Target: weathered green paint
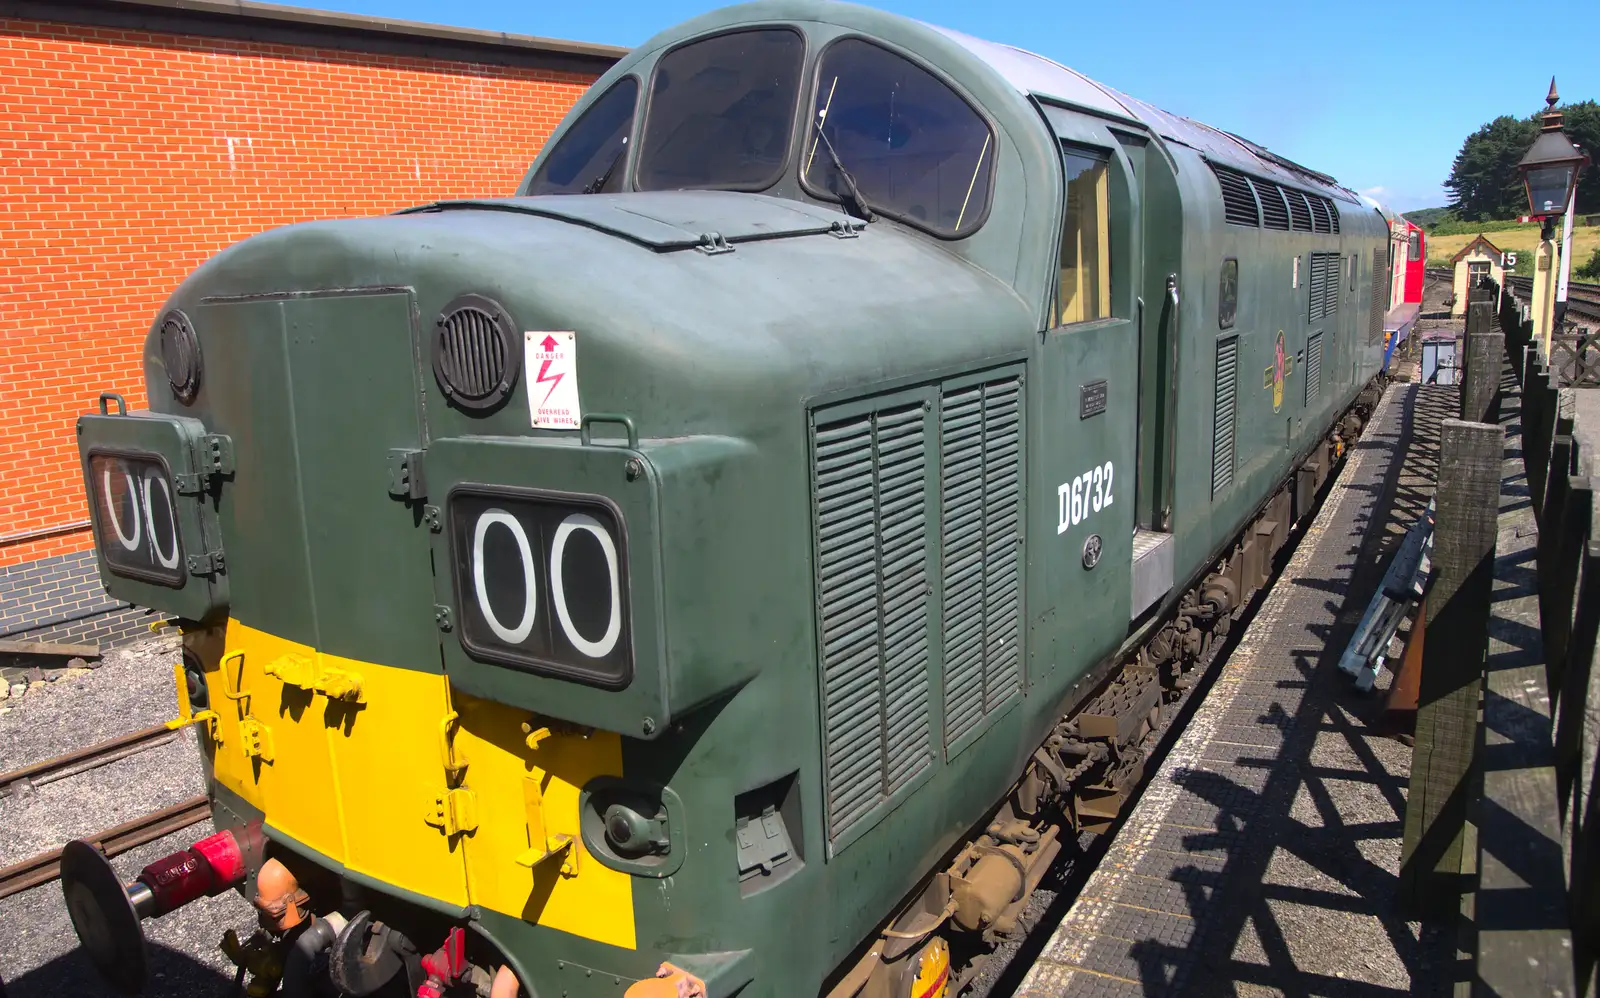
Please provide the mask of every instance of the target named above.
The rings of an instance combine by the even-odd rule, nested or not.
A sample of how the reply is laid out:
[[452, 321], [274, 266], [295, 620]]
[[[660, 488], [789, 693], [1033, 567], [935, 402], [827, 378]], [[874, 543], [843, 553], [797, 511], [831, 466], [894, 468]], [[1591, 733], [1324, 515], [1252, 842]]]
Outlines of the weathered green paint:
[[[767, 0], [702, 16], [652, 39], [606, 74], [567, 121], [624, 74], [642, 75], [675, 42], [737, 23], [795, 22], [809, 35], [809, 59], [846, 32], [874, 36], [934, 67], [980, 106], [996, 127], [995, 195], [986, 225], [965, 240], [943, 242], [885, 220], [843, 239], [826, 231], [841, 215], [801, 193], [794, 166], [766, 193], [670, 192], [460, 203], [396, 216], [311, 223], [270, 231], [226, 250], [191, 275], [169, 302], [193, 316], [206, 364], [200, 395], [190, 408], [171, 400], [154, 335], [145, 352], [153, 408], [190, 417], [233, 440], [238, 467], [215, 504], [227, 554], [230, 613], [249, 625], [344, 656], [446, 674], [464, 691], [623, 733], [627, 777], [670, 784], [684, 802], [688, 854], [674, 877], [633, 882], [639, 950], [626, 952], [487, 912], [477, 929], [503, 947], [545, 998], [611, 995], [667, 958], [750, 951], [713, 982], [715, 998], [750, 975], [744, 995], [811, 995], [999, 800], [1062, 707], [1129, 638], [1131, 535], [1171, 510], [1179, 584], [1202, 572], [1379, 365], [1378, 347], [1364, 340], [1371, 274], [1363, 270], [1329, 325], [1320, 403], [1307, 411], [1297, 363], [1277, 414], [1261, 381], [1280, 328], [1291, 355], [1306, 346], [1306, 282], [1291, 288], [1293, 256], [1335, 249], [1366, 264], [1387, 234], [1377, 213], [1340, 200], [1343, 236], [1225, 227], [1216, 183], [1200, 154], [1136, 120], [1028, 97], [951, 36], [886, 13], [821, 0]], [[1025, 375], [1025, 689], [947, 754], [938, 736], [932, 768], [911, 789], [830, 851], [824, 830], [808, 427], [812, 411], [896, 391], [933, 398], [933, 385], [1021, 364]], [[429, 504], [444, 504], [453, 484], [474, 482], [606, 495], [625, 514], [635, 637], [635, 682], [617, 693], [474, 661], [435, 622], [435, 603], [456, 606], [444, 537], [431, 533], [420, 508], [386, 494], [390, 449], [424, 448]], [[569, 433], [529, 429], [526, 369], [502, 409], [474, 416], [444, 402], [429, 365], [426, 336], [441, 307], [468, 290], [502, 301], [522, 330], [575, 330], [583, 410], [628, 415], [640, 434], [636, 448], [602, 425], [588, 447]], [[1062, 140], [1111, 154], [1113, 318], [1068, 328], [1046, 328], [1063, 205]], [[734, 796], [798, 772], [804, 869], [767, 890], [741, 898], [735, 873]], [[1210, 496], [1215, 341], [1240, 336], [1237, 461], [1232, 488]], [[1113, 503], [1059, 532], [1059, 486], [1110, 462]], [[1239, 320], [1231, 331], [1217, 328], [1218, 279], [1225, 256], [1240, 260]], [[690, 248], [700, 232], [772, 234], [714, 256]], [[1107, 410], [1080, 420], [1080, 387], [1105, 379]], [[1098, 567], [1083, 568], [1082, 546], [1091, 532], [1104, 542]], [[929, 710], [941, 712], [935, 642]], [[185, 606], [140, 589], [138, 598], [179, 613]]]

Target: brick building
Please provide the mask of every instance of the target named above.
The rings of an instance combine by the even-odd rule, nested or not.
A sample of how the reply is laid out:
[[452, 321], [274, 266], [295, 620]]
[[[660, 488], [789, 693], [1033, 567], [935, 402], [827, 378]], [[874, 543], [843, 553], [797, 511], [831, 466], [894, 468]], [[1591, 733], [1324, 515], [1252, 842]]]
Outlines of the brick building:
[[190, 271], [225, 246], [268, 228], [312, 219], [376, 214], [440, 198], [509, 194], [558, 121], [583, 91], [624, 53], [610, 47], [320, 12], [233, 0], [0, 0], [0, 639], [115, 642], [143, 628], [142, 612], [107, 599], [97, 576], [72, 425], [104, 389], [117, 390], [135, 407], [145, 406], [140, 356], [143, 339], [162, 302]]

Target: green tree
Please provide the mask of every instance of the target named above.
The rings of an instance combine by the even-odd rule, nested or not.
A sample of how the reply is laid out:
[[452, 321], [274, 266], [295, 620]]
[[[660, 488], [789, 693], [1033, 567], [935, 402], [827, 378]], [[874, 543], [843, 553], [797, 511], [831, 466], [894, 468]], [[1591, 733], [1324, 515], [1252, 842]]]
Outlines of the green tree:
[[[1443, 186], [1451, 192], [1451, 210], [1465, 221], [1511, 218], [1528, 212], [1525, 190], [1516, 166], [1534, 140], [1542, 126], [1538, 112], [1524, 119], [1502, 114], [1466, 138], [1454, 161], [1450, 175]], [[1600, 105], [1591, 99], [1558, 106], [1563, 114], [1563, 128], [1569, 138], [1596, 160], [1600, 160]], [[1586, 169], [1579, 183], [1577, 210], [1580, 214], [1600, 211], [1600, 161]]]
[[1451, 192], [1451, 208], [1458, 218], [1468, 221], [1477, 221], [1510, 217], [1518, 213], [1516, 207], [1519, 202], [1526, 209], [1526, 198], [1516, 166], [1537, 135], [1538, 127], [1529, 120], [1503, 115], [1483, 126], [1467, 138], [1454, 161], [1450, 175], [1443, 186]]
[[1590, 156], [1591, 161], [1581, 174], [1578, 187], [1576, 211], [1580, 214], [1600, 213], [1600, 104], [1592, 99], [1563, 106], [1563, 128], [1570, 139]]

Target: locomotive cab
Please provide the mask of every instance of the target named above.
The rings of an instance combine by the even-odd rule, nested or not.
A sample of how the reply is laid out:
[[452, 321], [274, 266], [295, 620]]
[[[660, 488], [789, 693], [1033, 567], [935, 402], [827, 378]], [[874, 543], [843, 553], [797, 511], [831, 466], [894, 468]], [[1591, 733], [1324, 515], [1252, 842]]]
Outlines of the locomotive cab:
[[[175, 617], [205, 709], [194, 715], [218, 829], [236, 832], [251, 881], [284, 882], [306, 916], [289, 927], [266, 901], [257, 951], [305, 959], [257, 962], [260, 986], [295, 994], [465, 988], [580, 998], [647, 993], [658, 974], [708, 995], [940, 996], [963, 985], [1005, 936], [1072, 827], [1101, 827], [1135, 762], [1093, 793], [1040, 782], [1040, 744], [1077, 753], [1080, 733], [1063, 719], [1200, 576], [1334, 416], [1374, 356], [1328, 310], [1370, 287], [1326, 262], [1344, 255], [1329, 183], [1025, 53], [847, 3], [765, 0], [704, 15], [652, 39], [607, 72], [565, 118], [511, 197], [437, 202], [382, 217], [290, 225], [235, 244], [189, 276], [150, 328], [143, 359], [151, 410], [127, 414], [111, 394], [77, 426], [102, 575], [113, 595]], [[1233, 233], [1238, 182], [1261, 229], [1271, 176], [1307, 187], [1282, 209], [1290, 254], [1268, 260], [1254, 248], [1278, 233]], [[1316, 248], [1320, 313], [1307, 329], [1298, 255]], [[1319, 387], [1284, 396], [1290, 363], [1314, 347]], [[1143, 715], [1109, 730], [1126, 742], [1150, 730]], [[1265, 362], [1266, 393], [1245, 393]]]

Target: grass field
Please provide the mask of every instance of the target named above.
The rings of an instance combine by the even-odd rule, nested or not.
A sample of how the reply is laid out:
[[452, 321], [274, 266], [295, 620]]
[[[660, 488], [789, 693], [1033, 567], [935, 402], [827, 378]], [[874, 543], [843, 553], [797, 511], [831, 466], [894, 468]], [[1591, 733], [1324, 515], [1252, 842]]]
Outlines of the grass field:
[[[1485, 237], [1499, 249], [1517, 252], [1519, 257], [1516, 274], [1531, 274], [1533, 254], [1538, 242], [1540, 227], [1535, 223], [1513, 229], [1484, 233]], [[1429, 266], [1448, 266], [1451, 257], [1476, 238], [1476, 233], [1454, 235], [1428, 236], [1426, 241]], [[1600, 227], [1580, 226], [1573, 229], [1573, 242], [1575, 249], [1573, 268], [1584, 265], [1600, 246]]]

